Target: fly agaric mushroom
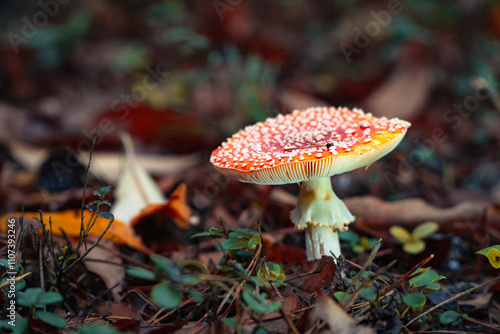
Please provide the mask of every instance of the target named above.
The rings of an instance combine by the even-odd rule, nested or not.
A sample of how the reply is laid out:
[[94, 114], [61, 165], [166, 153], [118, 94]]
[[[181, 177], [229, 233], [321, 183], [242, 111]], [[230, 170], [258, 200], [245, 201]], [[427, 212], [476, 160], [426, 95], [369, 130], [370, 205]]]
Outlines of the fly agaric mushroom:
[[210, 161], [218, 170], [242, 182], [261, 184], [283, 184], [299, 182], [300, 186], [297, 206], [291, 213], [291, 219], [298, 229], [306, 229], [306, 250], [308, 260], [318, 259], [325, 255], [330, 255], [330, 250], [336, 257], [341, 254], [337, 232], [346, 230], [348, 225], [355, 218], [332, 190], [330, 176], [369, 165], [395, 148], [405, 135], [411, 123], [398, 119], [377, 118], [359, 109], [317, 107], [301, 111], [297, 110], [285, 116], [281, 115], [245, 128], [231, 137], [212, 153]]

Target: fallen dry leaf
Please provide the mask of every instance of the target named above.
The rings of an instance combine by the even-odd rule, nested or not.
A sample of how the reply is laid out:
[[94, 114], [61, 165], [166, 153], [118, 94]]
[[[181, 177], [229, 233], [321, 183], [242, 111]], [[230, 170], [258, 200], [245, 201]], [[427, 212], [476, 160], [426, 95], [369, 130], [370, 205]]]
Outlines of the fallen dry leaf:
[[[104, 282], [107, 288], [110, 289], [115, 301], [118, 301], [123, 288], [122, 282], [123, 282], [125, 275], [125, 270], [122, 264], [122, 258], [117, 255], [119, 252], [114, 244], [109, 240], [101, 240], [99, 246], [105, 246], [103, 247], [95, 247], [89, 255], [83, 261], [86, 268], [100, 277]], [[87, 248], [80, 248], [80, 257], [85, 251]], [[96, 240], [90, 240], [87, 244], [88, 248]], [[95, 238], [88, 238], [90, 239], [96, 239]]]
[[146, 217], [152, 215], [160, 215], [171, 219], [180, 227], [185, 229], [189, 228], [190, 209], [186, 203], [186, 194], [187, 188], [185, 184], [180, 184], [174, 191], [167, 202], [164, 204], [151, 204], [146, 207], [137, 215], [131, 220], [131, 225], [135, 226]]
[[[387, 202], [372, 196], [364, 196], [346, 199], [344, 202], [354, 216], [358, 217], [356, 224], [369, 224], [372, 228], [379, 227], [385, 227], [393, 225], [399, 225], [407, 227], [412, 227], [426, 221], [434, 221], [440, 224], [440, 229], [445, 231], [451, 227], [451, 223], [462, 221], [482, 221], [486, 209], [489, 205], [485, 203], [477, 201], [467, 201], [449, 208], [439, 208], [428, 203], [421, 199], [407, 199], [394, 202]], [[500, 222], [500, 215], [488, 214], [487, 218], [490, 225], [498, 225]]]
[[365, 102], [366, 110], [377, 116], [384, 116], [390, 119], [396, 117], [407, 119], [412, 119], [419, 112], [426, 102], [431, 88], [430, 83], [431, 67], [424, 64], [417, 64], [418, 66], [399, 65], [389, 79], [369, 96]]
[[[394, 202], [388, 202], [373, 196], [363, 196], [348, 198], [343, 200], [346, 205], [353, 215], [357, 217], [356, 226], [368, 226], [373, 229], [380, 228], [386, 228], [393, 225], [400, 225], [406, 227], [411, 228], [426, 221], [434, 221], [440, 224], [440, 228], [444, 231], [452, 228], [451, 223], [463, 221], [480, 221], [486, 218], [490, 226], [500, 226], [500, 216], [494, 210], [490, 210], [484, 217], [485, 210], [490, 207], [490, 204], [478, 201], [466, 201], [452, 207], [446, 208], [440, 208], [432, 205], [421, 199], [406, 199]], [[292, 206], [296, 206], [296, 196], [290, 194], [279, 188], [274, 188], [271, 194], [271, 198]]]
[[[79, 237], [81, 228], [81, 210], [68, 210], [60, 212], [43, 212], [44, 222], [47, 228], [49, 228], [49, 218], [51, 219], [52, 227], [52, 231], [54, 235], [62, 235], [62, 230], [69, 237]], [[126, 245], [141, 251], [150, 252], [148, 250], [130, 226], [116, 219], [115, 219], [110, 228], [103, 237], [116, 243]], [[97, 217], [95, 223], [89, 232], [89, 235], [101, 235], [109, 223], [109, 219], [101, 217]], [[13, 218], [17, 221], [23, 214], [22, 212], [12, 212], [0, 217], [0, 232], [6, 232], [8, 219]], [[41, 215], [37, 212], [24, 212], [24, 224], [31, 224], [35, 226], [35, 229], [41, 232], [41, 227], [36, 219]], [[88, 225], [92, 214], [89, 210], [84, 210], [84, 225]]]
[[367, 334], [376, 333], [373, 329], [366, 326], [358, 325], [356, 321], [345, 312], [334, 300], [320, 291], [317, 298], [317, 303], [312, 313], [315, 319], [320, 319], [328, 323], [330, 329], [330, 333], [341, 334]]

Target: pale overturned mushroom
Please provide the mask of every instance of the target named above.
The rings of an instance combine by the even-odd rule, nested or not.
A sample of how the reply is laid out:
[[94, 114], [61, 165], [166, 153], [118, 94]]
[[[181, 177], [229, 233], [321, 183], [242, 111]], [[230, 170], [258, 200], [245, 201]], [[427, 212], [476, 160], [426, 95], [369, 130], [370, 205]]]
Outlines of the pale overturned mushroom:
[[297, 206], [291, 213], [291, 219], [298, 229], [306, 229], [306, 248], [308, 260], [318, 259], [323, 255], [330, 255], [330, 250], [337, 256], [341, 254], [337, 232], [347, 230], [347, 225], [355, 219], [343, 203], [332, 190], [330, 176], [369, 165], [394, 149], [405, 135], [410, 123], [399, 119], [377, 118], [358, 109], [317, 107], [278, 116], [245, 128], [231, 137], [212, 153], [211, 162], [220, 171], [242, 182], [261, 184], [283, 184], [299, 182], [300, 186]]

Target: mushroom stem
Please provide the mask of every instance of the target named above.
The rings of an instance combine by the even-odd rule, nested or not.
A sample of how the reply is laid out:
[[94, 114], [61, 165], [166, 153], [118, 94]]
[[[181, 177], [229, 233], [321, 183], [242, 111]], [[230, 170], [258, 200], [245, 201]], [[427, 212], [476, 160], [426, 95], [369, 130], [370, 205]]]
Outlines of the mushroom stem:
[[347, 229], [347, 225], [355, 219], [341, 200], [334, 193], [331, 186], [331, 182], [329, 177], [323, 177], [321, 178], [316, 178], [300, 183], [300, 191], [296, 208], [291, 213], [291, 219], [298, 229], [306, 229], [306, 251], [308, 260], [320, 259], [323, 255], [331, 256], [330, 251], [337, 257], [341, 254], [337, 231], [342, 231]]

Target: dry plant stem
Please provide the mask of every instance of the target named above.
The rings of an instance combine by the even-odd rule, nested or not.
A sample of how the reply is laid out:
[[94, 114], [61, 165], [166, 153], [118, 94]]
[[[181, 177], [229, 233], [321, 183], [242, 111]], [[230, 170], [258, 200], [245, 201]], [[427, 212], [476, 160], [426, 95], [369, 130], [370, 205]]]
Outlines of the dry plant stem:
[[[381, 245], [381, 240], [380, 238], [374, 246], [370, 255], [365, 264], [355, 277], [352, 282], [351, 286], [354, 286], [354, 284], [359, 278], [363, 272], [365, 272], [368, 265], [372, 262], [375, 257], [377, 252]], [[358, 287], [343, 306], [344, 310], [349, 310], [355, 301], [362, 289], [368, 281], [373, 281], [368, 277], [363, 280], [363, 284]], [[395, 264], [396, 260], [394, 260], [386, 266], [378, 270], [374, 275], [375, 279], [380, 275], [385, 272]], [[381, 296], [381, 298], [385, 298], [385, 296]]]
[[111, 219], [102, 234], [98, 236], [98, 238], [94, 244], [89, 248], [85, 251], [85, 253], [78, 258], [67, 267], [63, 272], [63, 274], [69, 272], [73, 267], [87, 256], [100, 242], [111, 226], [115, 219]]
[[331, 251], [337, 258], [341, 253], [337, 231], [347, 229], [344, 227], [354, 220], [354, 218], [345, 205], [335, 194], [332, 189], [330, 177], [320, 177], [304, 181], [300, 185], [300, 191], [297, 200], [297, 206], [291, 213], [291, 219], [298, 229], [306, 229], [306, 252], [308, 261], [319, 259], [324, 255], [330, 256]]
[[144, 326], [149, 326], [158, 324], [158, 323], [172, 314], [179, 309], [189, 304], [194, 302], [194, 300], [193, 299], [189, 299], [180, 304], [178, 307], [168, 312], [162, 316], [158, 318], [159, 315], [164, 311], [165, 311], [165, 308], [162, 308], [155, 313], [147, 322], [145, 322]]
[[479, 289], [487, 285], [497, 281], [500, 280], [500, 276], [498, 276], [498, 277], [467, 290], [461, 293], [457, 294], [450, 298], [438, 304], [424, 312], [420, 314], [406, 324], [406, 326], [408, 326], [412, 323], [429, 313], [442, 306], [450, 302], [460, 298], [473, 292], [474, 291]]
[[[27, 277], [33, 273], [29, 272], [28, 272], [16, 277], [15, 276], [15, 281], [17, 282]], [[10, 285], [10, 283], [11, 282], [7, 281], [1, 284], [0, 285], [0, 289], [2, 289]]]
[[[231, 295], [236, 286], [239, 285], [235, 292], [235, 296], [236, 297], [244, 284], [246, 280], [246, 278], [243, 282], [234, 284], [231, 289], [226, 295], [219, 307], [216, 314], [217, 316], [221, 312], [222, 308]], [[253, 258], [246, 271], [250, 274], [247, 275], [250, 275], [253, 271], [257, 262], [258, 257], [259, 257], [262, 250], [262, 244], [259, 244], [259, 247]], [[231, 302], [226, 311], [225, 311], [223, 316], [225, 317], [231, 308], [234, 303], [236, 299], [236, 298], [234, 298]]]
[[466, 318], [462, 318], [463, 320], [471, 322], [489, 328], [496, 330], [497, 330], [497, 333], [500, 332], [500, 326], [489, 323], [472, 318], [468, 317]]
[[415, 271], [422, 267], [424, 265], [432, 259], [433, 259], [434, 255], [432, 255], [426, 258], [416, 265], [401, 278], [397, 281], [393, 283], [385, 289], [383, 291], [380, 295], [382, 296], [390, 291], [395, 287], [417, 276], [430, 269], [431, 268], [423, 269], [425, 270], [418, 272], [420, 273], [415, 273]]
[[286, 279], [285, 282], [289, 282], [293, 280], [308, 276], [313, 274], [320, 273], [321, 273], [322, 268], [329, 262], [327, 261], [325, 261], [325, 262], [318, 267], [318, 268], [313, 271], [307, 273], [301, 274], [297, 276], [290, 278]]
[[85, 180], [83, 190], [82, 200], [81, 211], [81, 225], [78, 243], [77, 250], [75, 251], [78, 251], [83, 241], [84, 236], [83, 231], [85, 230], [84, 221], [84, 215], [85, 201], [86, 189], [88, 180], [88, 176], [90, 168], [92, 157], [93, 152], [95, 145], [98, 129], [96, 128], [93, 138], [92, 146], [90, 151], [88, 164], [86, 168], [85, 176]]
[[380, 238], [374, 245], [367, 260], [360, 271], [357, 274], [354, 278], [353, 277], [352, 284], [354, 284], [361, 276], [364, 271], [365, 272], [368, 267], [369, 266], [370, 266], [376, 255], [381, 246], [382, 239]]
[[[359, 269], [360, 269], [363, 267], [347, 259], [345, 259], [346, 263], [355, 267]], [[394, 259], [385, 267], [387, 269], [393, 266], [397, 261], [398, 260]], [[385, 280], [381, 278], [377, 278], [380, 280], [385, 284], [388, 285], [390, 284]], [[376, 276], [376, 273], [373, 272], [369, 270], [365, 270], [371, 274], [371, 275]]]

